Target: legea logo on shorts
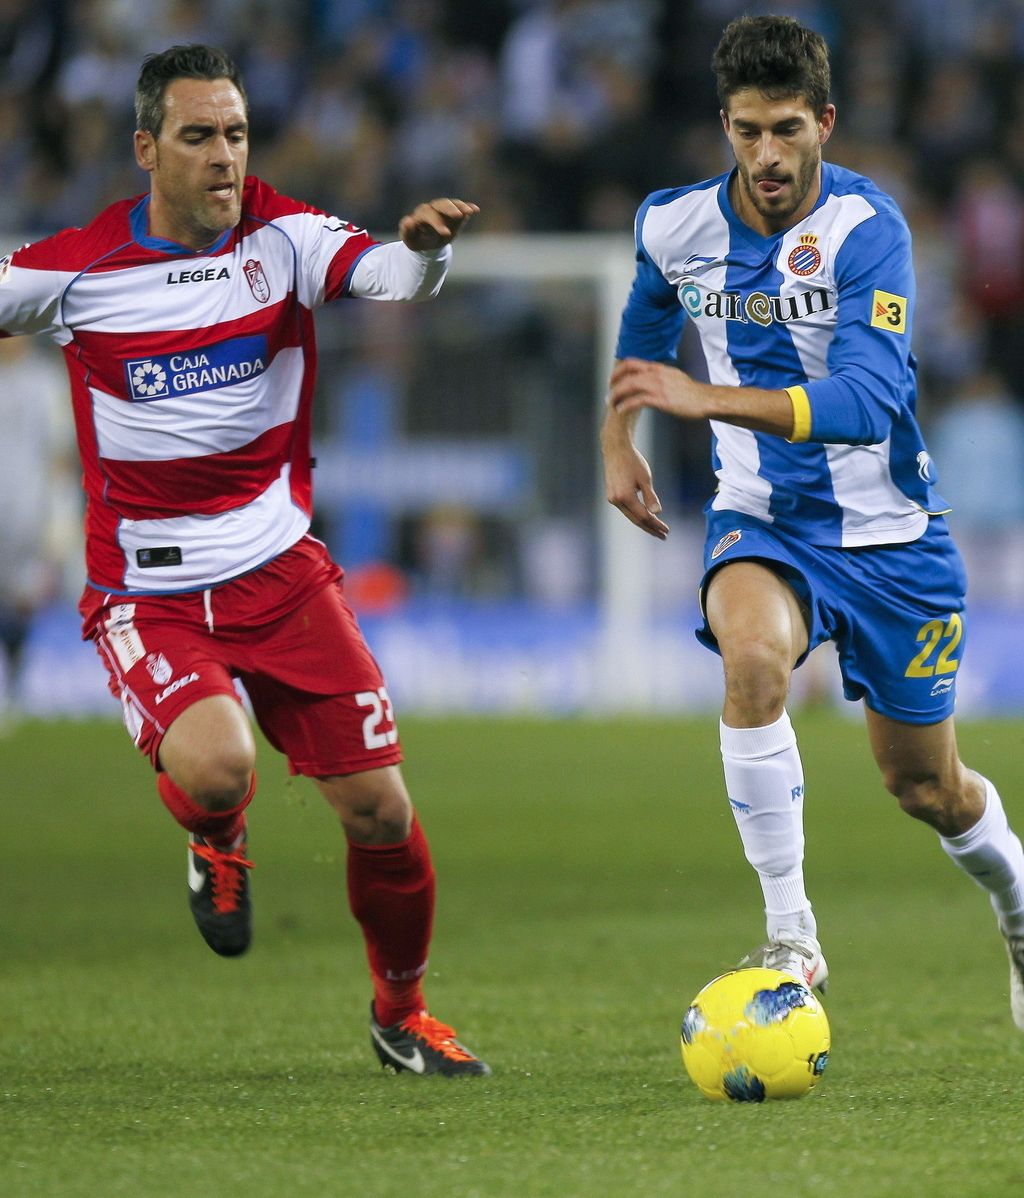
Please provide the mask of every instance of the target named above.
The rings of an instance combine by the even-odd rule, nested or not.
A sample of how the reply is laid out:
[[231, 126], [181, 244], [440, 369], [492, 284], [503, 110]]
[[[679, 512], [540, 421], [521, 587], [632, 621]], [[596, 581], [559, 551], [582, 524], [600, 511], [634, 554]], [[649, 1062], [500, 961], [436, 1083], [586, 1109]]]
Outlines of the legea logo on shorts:
[[186, 675], [181, 677], [173, 682], [156, 696], [154, 704], [159, 705], [166, 699], [184, 687], [189, 685], [194, 682], [199, 680], [200, 675], [194, 671]]
[[195, 350], [126, 361], [125, 368], [128, 396], [133, 402], [148, 402], [178, 395], [190, 395], [217, 389], [260, 375], [266, 370], [268, 362], [267, 338], [264, 334], [234, 338]]

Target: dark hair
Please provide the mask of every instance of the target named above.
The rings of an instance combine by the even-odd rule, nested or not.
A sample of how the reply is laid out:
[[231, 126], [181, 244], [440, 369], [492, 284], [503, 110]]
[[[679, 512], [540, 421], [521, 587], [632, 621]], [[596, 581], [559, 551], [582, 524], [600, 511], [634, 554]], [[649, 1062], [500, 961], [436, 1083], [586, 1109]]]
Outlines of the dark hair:
[[830, 87], [830, 71], [828, 49], [822, 36], [788, 16], [766, 15], [754, 17], [745, 16], [735, 19], [726, 27], [712, 60], [721, 107], [727, 110], [730, 97], [740, 89], [756, 89], [772, 100], [802, 96], [816, 116], [820, 116], [828, 102]]
[[248, 103], [238, 67], [224, 51], [204, 44], [175, 45], [164, 51], [146, 56], [143, 61], [135, 92], [136, 127], [158, 138], [164, 118], [164, 94], [168, 85], [179, 77], [206, 80], [227, 79], [237, 88], [247, 109]]

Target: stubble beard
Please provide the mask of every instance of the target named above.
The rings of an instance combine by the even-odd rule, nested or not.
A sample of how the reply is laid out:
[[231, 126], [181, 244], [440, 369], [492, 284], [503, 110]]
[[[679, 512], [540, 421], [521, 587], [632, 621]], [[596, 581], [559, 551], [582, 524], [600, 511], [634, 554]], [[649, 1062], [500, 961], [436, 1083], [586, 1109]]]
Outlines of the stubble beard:
[[236, 227], [241, 218], [241, 198], [236, 194], [229, 210], [214, 211], [211, 204], [199, 202], [192, 210], [193, 229], [197, 237], [204, 240], [208, 237], [210, 242], [217, 240], [226, 232]]
[[786, 221], [798, 211], [806, 199], [821, 161], [820, 152], [808, 155], [795, 179], [792, 198], [784, 208], [774, 205], [764, 199], [758, 192], [750, 171], [738, 162], [740, 179], [746, 196], [755, 209], [766, 221], [775, 224]]

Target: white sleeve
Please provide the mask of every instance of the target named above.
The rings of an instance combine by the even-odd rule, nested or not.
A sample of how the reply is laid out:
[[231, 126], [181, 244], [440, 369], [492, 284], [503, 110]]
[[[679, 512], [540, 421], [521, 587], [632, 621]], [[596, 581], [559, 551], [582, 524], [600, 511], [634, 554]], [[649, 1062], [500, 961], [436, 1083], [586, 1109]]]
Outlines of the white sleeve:
[[348, 289], [350, 295], [369, 299], [418, 301], [433, 298], [440, 291], [453, 256], [450, 244], [433, 251], [412, 251], [401, 240], [377, 245], [363, 253], [353, 267]]
[[34, 246], [27, 246], [11, 255], [0, 258], [0, 330], [9, 335], [44, 333], [62, 344], [69, 340], [60, 311], [60, 300], [64, 290], [75, 277], [75, 273], [53, 269], [38, 269], [22, 264], [34, 262]]

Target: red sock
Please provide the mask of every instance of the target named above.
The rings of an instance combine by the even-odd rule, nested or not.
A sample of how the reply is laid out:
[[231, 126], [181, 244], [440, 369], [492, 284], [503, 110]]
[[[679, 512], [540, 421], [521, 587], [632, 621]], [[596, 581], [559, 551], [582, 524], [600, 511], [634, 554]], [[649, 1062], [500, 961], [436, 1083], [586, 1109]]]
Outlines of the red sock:
[[409, 838], [397, 844], [370, 845], [349, 841], [347, 884], [351, 911], [363, 929], [373, 984], [376, 1019], [387, 1027], [423, 1009], [422, 978], [426, 968], [434, 912], [435, 878], [428, 845], [414, 812]]
[[249, 788], [244, 798], [235, 807], [221, 811], [208, 811], [197, 804], [162, 771], [157, 777], [157, 788], [161, 799], [176, 821], [185, 829], [221, 846], [234, 843], [245, 827], [244, 811], [255, 794], [256, 776], [253, 772]]

